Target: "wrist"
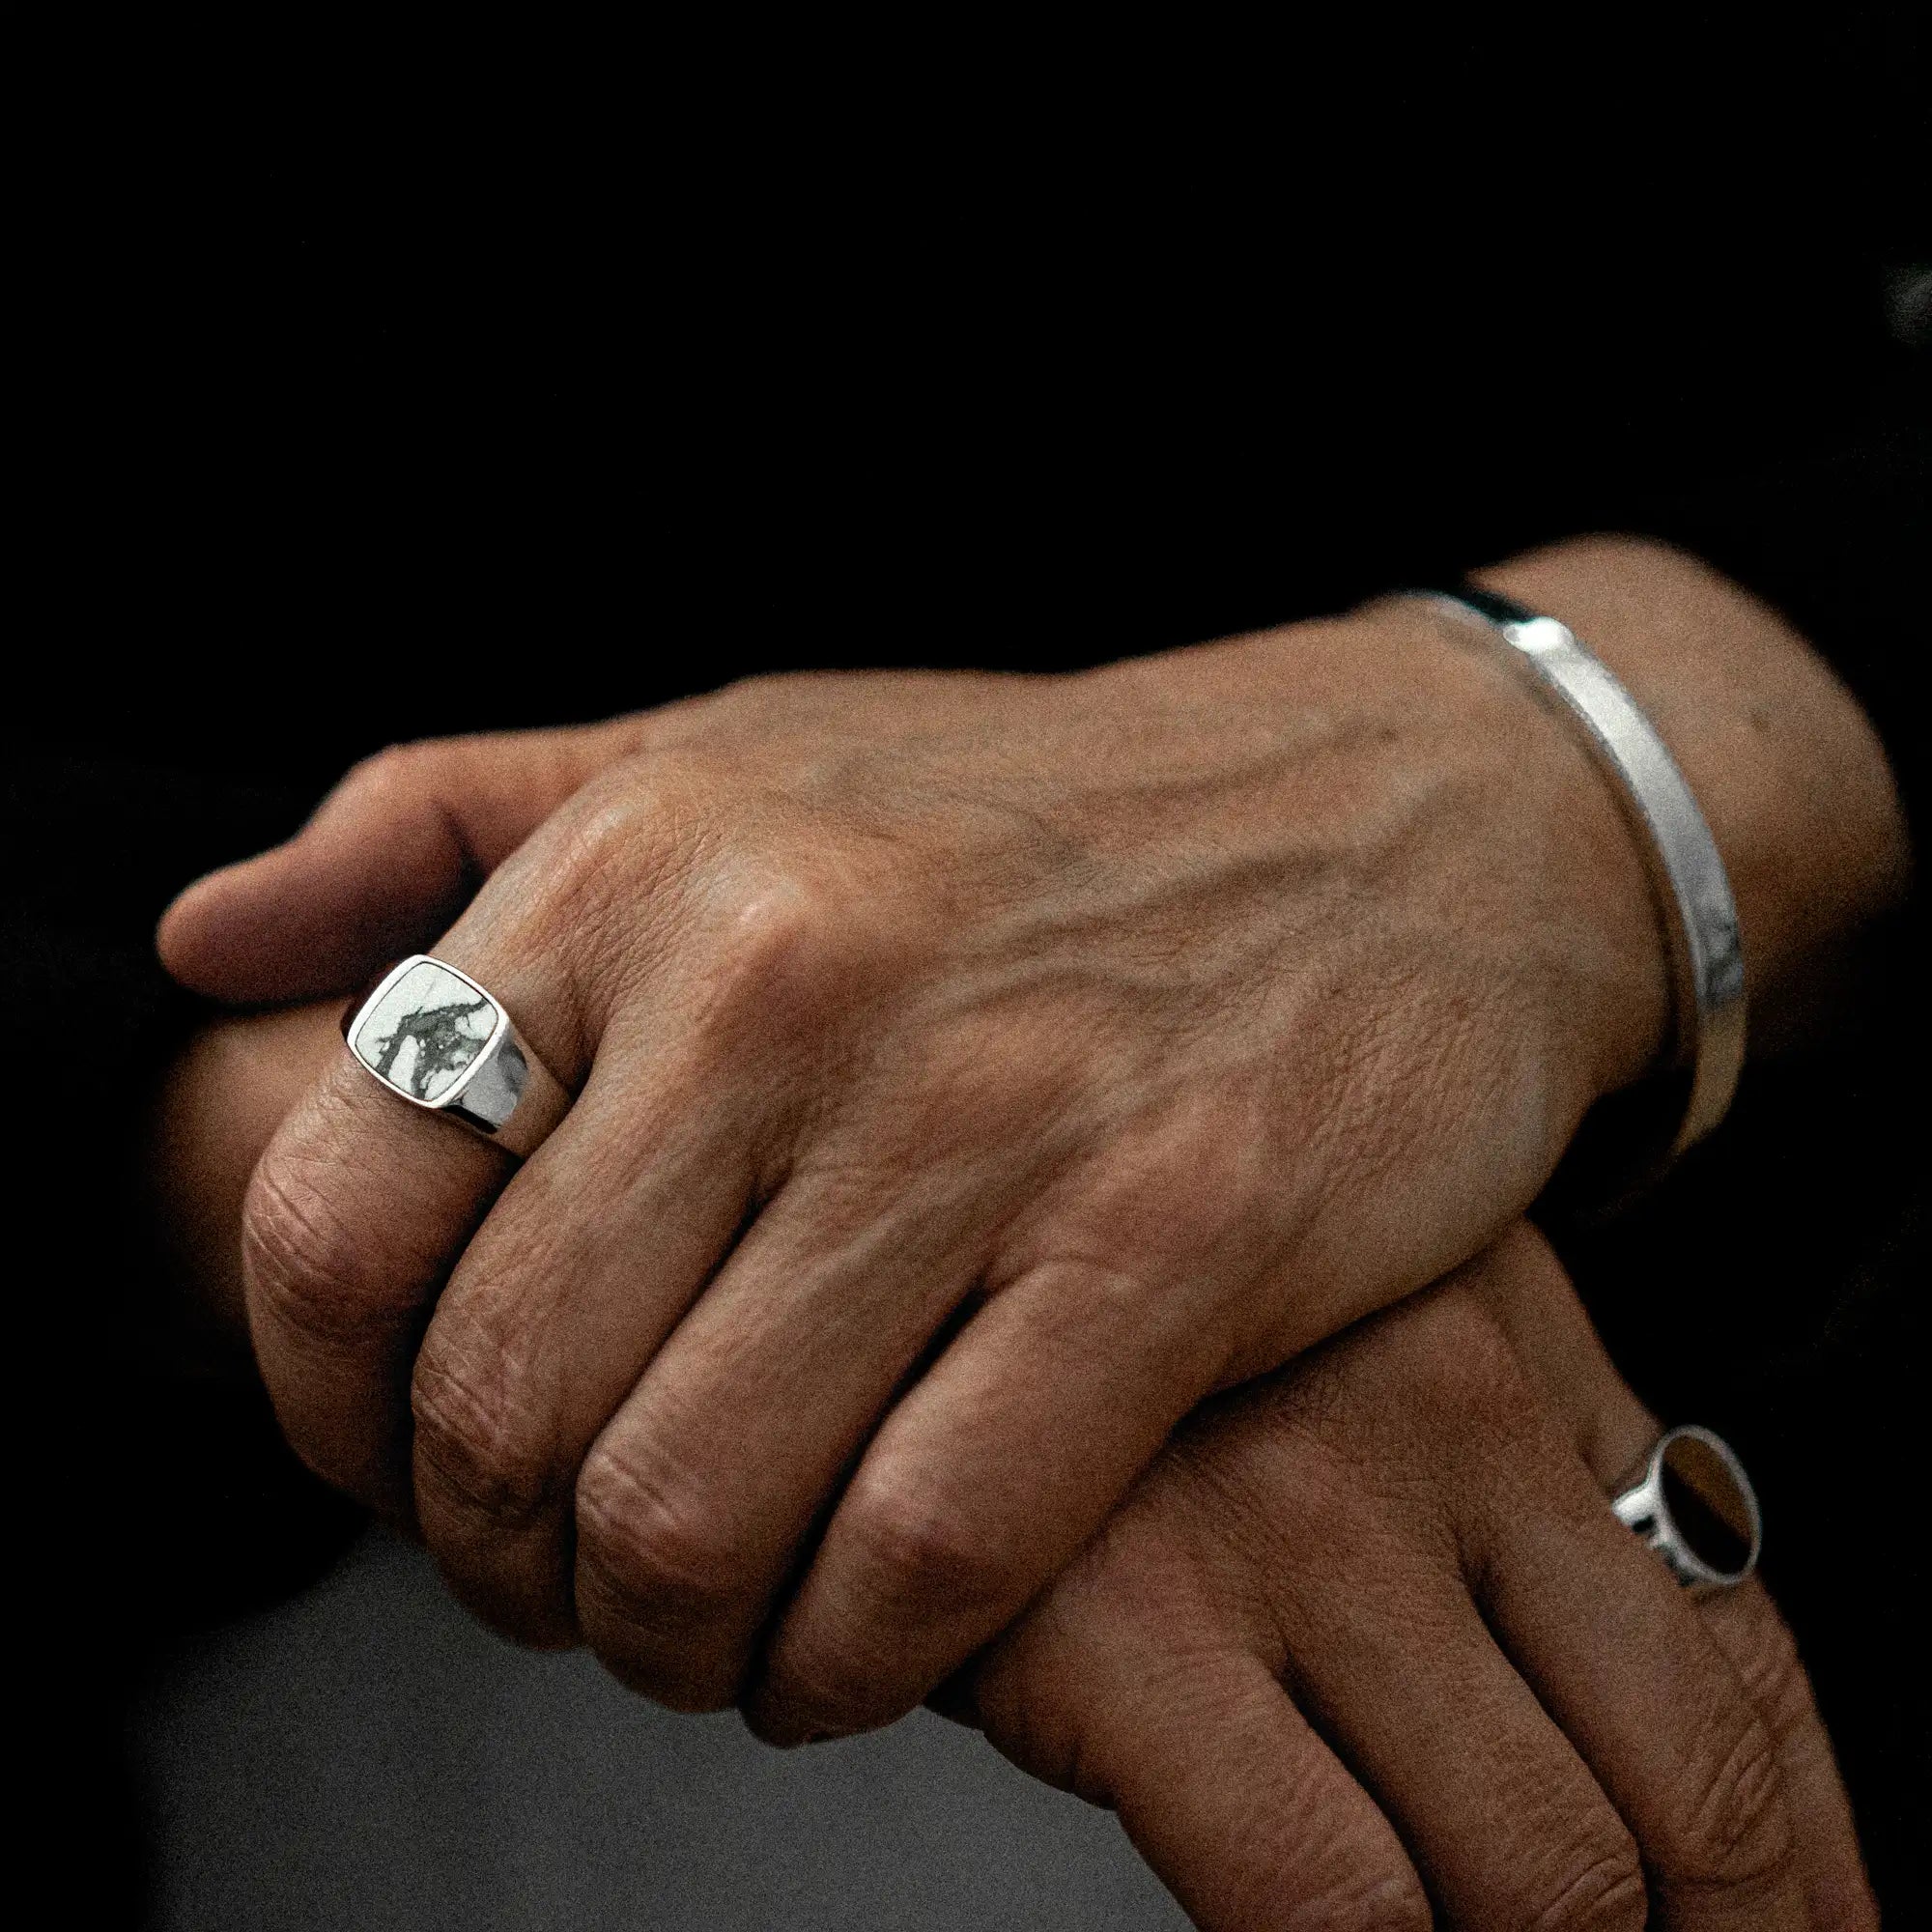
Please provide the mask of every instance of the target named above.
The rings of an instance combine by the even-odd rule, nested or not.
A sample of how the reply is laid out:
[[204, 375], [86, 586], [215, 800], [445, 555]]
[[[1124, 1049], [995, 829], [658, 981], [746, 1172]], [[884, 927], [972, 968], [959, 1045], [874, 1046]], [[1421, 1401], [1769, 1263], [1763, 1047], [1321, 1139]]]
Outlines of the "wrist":
[[1542, 1067], [1548, 1117], [1564, 1142], [1596, 1098], [1638, 1079], [1663, 1056], [1671, 1029], [1670, 980], [1643, 854], [1581, 734], [1532, 695], [1507, 648], [1419, 597], [1395, 596], [1345, 614], [1122, 667], [1130, 676], [1187, 677], [1194, 703], [1225, 682], [1242, 724], [1256, 734], [1258, 787], [1246, 806], [1264, 824], [1292, 828], [1289, 846], [1324, 838], [1413, 925], [1420, 946], [1461, 952], [1473, 984], [1513, 986], [1520, 1042]]
[[[1474, 574], [1473, 582], [1565, 622], [1625, 684], [1682, 769], [1717, 841], [1736, 896], [1754, 1034], [1759, 1042], [1783, 1031], [1804, 1004], [1818, 970], [1902, 896], [1908, 868], [1904, 817], [1881, 746], [1856, 702], [1801, 637], [1771, 609], [1692, 557], [1647, 540], [1592, 536], [1526, 554]], [[1625, 1081], [1643, 1070], [1625, 1065]], [[1644, 1022], [1625, 1027], [1634, 1039]], [[1653, 945], [1662, 943], [1652, 913]]]

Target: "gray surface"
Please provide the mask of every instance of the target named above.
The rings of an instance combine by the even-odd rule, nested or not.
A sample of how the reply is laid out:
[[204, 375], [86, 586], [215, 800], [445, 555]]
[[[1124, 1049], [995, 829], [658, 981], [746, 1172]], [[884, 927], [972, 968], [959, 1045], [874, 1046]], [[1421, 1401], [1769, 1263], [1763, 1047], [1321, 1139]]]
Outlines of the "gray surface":
[[502, 1932], [608, 1928], [916, 1928], [1139, 1932], [1186, 1924], [1107, 1815], [1020, 1776], [976, 1735], [923, 1713], [881, 1735], [782, 1754], [756, 1745], [733, 1717], [674, 1718], [626, 1694], [584, 1657], [524, 1654], [471, 1624], [444, 1596], [423, 1555], [373, 1534], [313, 1593], [211, 1638], [160, 1674], [135, 1717], [135, 1747], [158, 1827], [156, 1928]]

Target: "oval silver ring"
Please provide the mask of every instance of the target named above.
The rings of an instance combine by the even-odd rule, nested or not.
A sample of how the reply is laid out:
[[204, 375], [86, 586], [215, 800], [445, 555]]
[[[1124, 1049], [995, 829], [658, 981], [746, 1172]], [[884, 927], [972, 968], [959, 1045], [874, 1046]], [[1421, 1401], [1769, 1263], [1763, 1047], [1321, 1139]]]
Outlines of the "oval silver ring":
[[1654, 1445], [1634, 1478], [1613, 1495], [1610, 1504], [1621, 1520], [1661, 1556], [1680, 1583], [1695, 1593], [1738, 1586], [1754, 1572], [1762, 1547], [1762, 1522], [1757, 1495], [1736, 1454], [1711, 1430], [1689, 1425], [1668, 1430]]
[[527, 1155], [554, 1130], [570, 1105], [570, 1095], [523, 1038], [501, 1003], [463, 970], [425, 953], [401, 960], [345, 1012], [342, 1028], [348, 1051], [383, 1087], [412, 1104], [452, 1120], [521, 1158]]

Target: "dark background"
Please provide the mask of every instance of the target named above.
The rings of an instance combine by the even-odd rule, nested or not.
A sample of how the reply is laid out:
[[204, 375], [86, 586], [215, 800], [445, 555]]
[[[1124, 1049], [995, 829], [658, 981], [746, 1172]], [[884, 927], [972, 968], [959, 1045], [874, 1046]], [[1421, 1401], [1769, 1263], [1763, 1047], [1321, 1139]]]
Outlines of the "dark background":
[[[1538, 66], [1471, 40], [1380, 36], [1372, 60], [1199, 39], [1009, 43], [945, 28], [867, 74], [838, 42], [655, 41], [516, 112], [453, 71], [434, 99], [316, 110], [282, 83], [132, 121], [70, 157], [80, 194], [61, 203], [47, 490], [59, 597], [32, 652], [58, 740], [322, 783], [350, 750], [472, 723], [585, 717], [764, 667], [810, 663], [1076, 663], [1306, 613], [1579, 528], [1657, 518], [1666, 503], [1848, 444], [1897, 414], [1905, 352], [1887, 315], [1888, 280], [1927, 255], [1922, 49], [1899, 9], [1747, 40], [1682, 15], [1664, 41], [1605, 24]], [[472, 654], [460, 671], [425, 677], [416, 650], [457, 639]]]

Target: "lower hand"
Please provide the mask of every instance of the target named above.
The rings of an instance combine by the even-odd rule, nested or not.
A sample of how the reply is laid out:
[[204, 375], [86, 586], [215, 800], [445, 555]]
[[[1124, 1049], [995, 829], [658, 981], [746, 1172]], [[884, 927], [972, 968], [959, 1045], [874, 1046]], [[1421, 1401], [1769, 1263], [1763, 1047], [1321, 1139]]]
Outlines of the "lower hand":
[[178, 1342], [190, 1342], [209, 1363], [246, 1369], [247, 1329], [239, 1230], [248, 1184], [261, 1153], [296, 1103], [340, 1053], [339, 1003], [330, 1001], [260, 1012], [213, 1016], [188, 1037], [159, 1084], [144, 1145], [145, 1194], [150, 1219], [175, 1295], [170, 1314]]
[[1759, 1582], [1692, 1602], [1607, 1509], [1605, 1492], [1655, 1440], [1656, 1426], [1614, 1374], [1553, 1259], [1523, 1228], [1448, 1282], [1192, 1419], [1094, 1543], [1018, 1627], [946, 1693], [1029, 1772], [1116, 1808], [1133, 1840], [1204, 1928], [1259, 1932], [1342, 1932], [1447, 1923], [1458, 1927], [1662, 1927], [1681, 1932], [1867, 1932], [1877, 1924], [1843, 1792], [1790, 1636]]

